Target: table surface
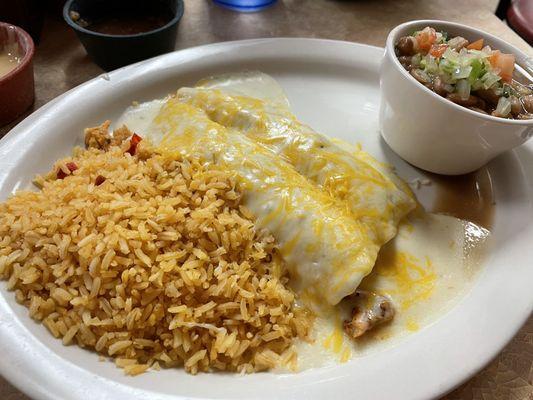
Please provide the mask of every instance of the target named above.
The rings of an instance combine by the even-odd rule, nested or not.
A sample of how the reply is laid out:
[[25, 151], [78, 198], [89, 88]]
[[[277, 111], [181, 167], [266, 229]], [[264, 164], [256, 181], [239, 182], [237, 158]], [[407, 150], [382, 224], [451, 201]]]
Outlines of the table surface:
[[[259, 13], [243, 14], [223, 9], [215, 5], [209, 0], [186, 0], [184, 15], [179, 27], [176, 49], [223, 41], [267, 37], [315, 37], [351, 41], [383, 46], [388, 32], [399, 23], [414, 19], [443, 19], [470, 25], [492, 33], [531, 54], [532, 48], [493, 14], [498, 0], [352, 0], [280, 0], [272, 7]], [[37, 48], [34, 61], [36, 96], [35, 104], [26, 114], [12, 124], [0, 128], [0, 138], [27, 115], [62, 93], [102, 73], [101, 69], [91, 62], [75, 35], [58, 16], [49, 16], [46, 20], [40, 44]], [[509, 344], [492, 363], [467, 382], [446, 396], [441, 400], [533, 400], [533, 316]], [[26, 396], [13, 387], [0, 376], [0, 400], [29, 400]]]

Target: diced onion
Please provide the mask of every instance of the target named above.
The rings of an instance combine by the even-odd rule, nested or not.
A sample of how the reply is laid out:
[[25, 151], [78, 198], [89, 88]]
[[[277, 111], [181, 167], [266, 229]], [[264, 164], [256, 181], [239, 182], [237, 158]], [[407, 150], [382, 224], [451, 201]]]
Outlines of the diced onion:
[[454, 70], [452, 74], [452, 77], [458, 79], [462, 79], [467, 78], [469, 77], [472, 70], [472, 67], [470, 66], [466, 66], [462, 67], [459, 67]]
[[421, 80], [426, 83], [430, 83], [431, 81], [431, 77], [423, 70], [419, 69], [417, 70], [413, 70], [413, 71], [418, 77]]
[[486, 72], [481, 79], [483, 83], [483, 87], [484, 89], [488, 89], [502, 78], [498, 75], [492, 72]]
[[498, 96], [503, 96], [503, 89], [501, 87], [498, 87], [490, 89]]
[[509, 99], [505, 97], [500, 97], [497, 106], [495, 110], [495, 113], [503, 117], [507, 116], [511, 111], [511, 103]]
[[435, 57], [428, 55], [426, 56], [425, 71], [432, 74], [436, 74], [439, 70], [439, 67]]
[[411, 65], [415, 67], [418, 67], [420, 65], [421, 61], [421, 57], [420, 53], [418, 53], [413, 56], [412, 55], [411, 61]]
[[503, 85], [502, 91], [504, 96], [507, 97], [508, 97], [514, 94], [512, 87], [509, 84], [505, 83]]
[[468, 80], [466, 79], [462, 79], [457, 82], [456, 87], [456, 91], [460, 96], [462, 100], [466, 100], [470, 97], [471, 86]]
[[448, 41], [448, 45], [452, 48], [453, 48], [457, 47], [460, 44], [465, 40], [464, 38], [460, 36], [457, 36], [452, 38]]
[[457, 63], [459, 62], [459, 55], [458, 53], [454, 51], [453, 51], [450, 47], [446, 49], [442, 56], [443, 59], [446, 59], [452, 62]]
[[445, 85], [444, 83], [444, 90], [448, 92], [448, 93], [452, 93], [454, 91], [454, 87], [451, 85], [446, 83]]

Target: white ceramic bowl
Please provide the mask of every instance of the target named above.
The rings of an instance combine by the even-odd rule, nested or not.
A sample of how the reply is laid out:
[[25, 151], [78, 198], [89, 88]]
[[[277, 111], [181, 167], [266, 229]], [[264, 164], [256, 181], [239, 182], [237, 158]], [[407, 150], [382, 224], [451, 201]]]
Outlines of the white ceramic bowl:
[[514, 53], [518, 60], [528, 61], [528, 56], [517, 48], [488, 33], [460, 24], [434, 20], [416, 20], [399, 25], [390, 32], [387, 39], [385, 53], [380, 72], [381, 101], [380, 110], [380, 127], [383, 138], [392, 149], [406, 161], [422, 169], [441, 174], [452, 175], [464, 174], [476, 170], [498, 155], [523, 143], [533, 135], [533, 120], [509, 120], [479, 113], [458, 105], [438, 95], [414, 79], [399, 62], [394, 50], [394, 45], [399, 38], [428, 26], [448, 32], [452, 36], [460, 35], [470, 40], [483, 38], [486, 44], [505, 53]]

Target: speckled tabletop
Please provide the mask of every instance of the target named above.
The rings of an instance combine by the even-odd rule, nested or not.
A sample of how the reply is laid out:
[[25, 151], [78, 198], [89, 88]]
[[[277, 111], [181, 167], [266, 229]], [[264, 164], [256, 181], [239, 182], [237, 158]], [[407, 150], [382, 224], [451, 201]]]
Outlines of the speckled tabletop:
[[[352, 41], [383, 46], [389, 30], [398, 24], [411, 19], [444, 19], [470, 25], [490, 32], [512, 43], [533, 55], [532, 48], [522, 40], [493, 14], [497, 0], [346, 0], [342, 1], [324, 0], [279, 0], [276, 5], [260, 13], [242, 14], [228, 11], [212, 4], [210, 0], [186, 0], [185, 13], [179, 27], [176, 49], [222, 41], [266, 37], [314, 37]], [[33, 107], [26, 115], [62, 93], [103, 72], [88, 57], [75, 35], [58, 16], [50, 16], [46, 19], [41, 41], [35, 55], [36, 100]], [[442, 399], [450, 400], [533, 400], [533, 316], [509, 344], [488, 367]], [[25, 400], [29, 399], [0, 376], [0, 400]], [[0, 138], [21, 120], [24, 116], [17, 121], [0, 129]]]

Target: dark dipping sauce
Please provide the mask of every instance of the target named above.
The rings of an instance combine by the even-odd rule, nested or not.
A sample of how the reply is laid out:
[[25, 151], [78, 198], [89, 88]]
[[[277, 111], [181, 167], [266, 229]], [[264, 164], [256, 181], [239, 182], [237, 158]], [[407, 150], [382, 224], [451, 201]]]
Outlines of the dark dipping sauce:
[[431, 212], [446, 214], [475, 223], [489, 230], [492, 226], [495, 206], [493, 189], [491, 176], [486, 168], [482, 168], [472, 173], [460, 176], [445, 176], [433, 174], [425, 172], [424, 174], [435, 185], [436, 197]]
[[110, 15], [89, 23], [86, 29], [104, 34], [117, 35], [132, 35], [152, 31], [162, 27], [172, 20], [172, 16], [168, 13], [162, 13], [150, 15], [132, 14], [116, 15]]

